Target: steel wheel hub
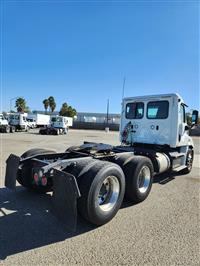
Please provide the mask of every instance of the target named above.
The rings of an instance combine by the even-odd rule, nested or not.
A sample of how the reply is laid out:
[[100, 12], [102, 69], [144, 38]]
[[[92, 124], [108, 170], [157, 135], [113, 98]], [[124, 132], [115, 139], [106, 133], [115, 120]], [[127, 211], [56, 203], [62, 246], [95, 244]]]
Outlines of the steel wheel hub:
[[115, 205], [118, 199], [120, 191], [120, 185], [118, 179], [114, 176], [108, 176], [103, 182], [99, 191], [98, 196], [98, 200], [97, 198], [99, 208], [103, 211], [106, 212], [110, 211]]
[[140, 192], [141, 193], [145, 193], [147, 190], [150, 184], [151, 177], [151, 173], [149, 167], [147, 166], [143, 166], [140, 171], [138, 177], [138, 188]]

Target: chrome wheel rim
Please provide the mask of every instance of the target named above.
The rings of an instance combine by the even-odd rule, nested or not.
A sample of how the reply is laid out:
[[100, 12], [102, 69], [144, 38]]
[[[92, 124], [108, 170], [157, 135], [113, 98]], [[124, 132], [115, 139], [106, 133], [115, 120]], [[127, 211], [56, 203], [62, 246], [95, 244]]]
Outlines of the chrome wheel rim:
[[193, 158], [192, 153], [189, 153], [187, 157], [187, 166], [189, 170], [192, 168]]
[[119, 197], [120, 191], [120, 185], [118, 180], [117, 177], [113, 176], [109, 176], [105, 178], [99, 190], [97, 199], [98, 205], [101, 211], [106, 212], [110, 211], [116, 204]]
[[143, 194], [144, 193], [148, 190], [150, 184], [151, 176], [151, 172], [148, 166], [143, 166], [140, 171], [138, 177], [138, 186], [139, 192]]

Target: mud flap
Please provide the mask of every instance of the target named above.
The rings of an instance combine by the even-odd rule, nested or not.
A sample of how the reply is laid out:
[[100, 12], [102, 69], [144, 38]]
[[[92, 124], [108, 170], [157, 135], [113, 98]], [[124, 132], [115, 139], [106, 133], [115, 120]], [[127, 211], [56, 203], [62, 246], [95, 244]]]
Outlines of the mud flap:
[[54, 169], [53, 184], [53, 194], [52, 198], [53, 204], [53, 211], [57, 218], [58, 217], [60, 221], [62, 221], [67, 228], [73, 231], [76, 231], [77, 219], [77, 198], [80, 197], [80, 193], [76, 180], [74, 176], [68, 173]]
[[14, 189], [16, 186], [16, 180], [18, 168], [19, 167], [20, 157], [19, 157], [15, 155], [11, 154], [6, 161], [6, 171], [5, 182], [5, 186], [10, 189]]

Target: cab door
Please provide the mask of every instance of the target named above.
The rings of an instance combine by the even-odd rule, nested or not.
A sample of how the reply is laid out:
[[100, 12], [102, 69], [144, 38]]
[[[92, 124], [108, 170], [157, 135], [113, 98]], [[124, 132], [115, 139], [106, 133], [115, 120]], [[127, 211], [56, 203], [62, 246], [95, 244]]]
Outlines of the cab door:
[[183, 103], [180, 103], [178, 115], [179, 126], [178, 129], [178, 138], [179, 146], [182, 146], [187, 145], [188, 141], [189, 132], [189, 128], [186, 121], [186, 117], [185, 106]]

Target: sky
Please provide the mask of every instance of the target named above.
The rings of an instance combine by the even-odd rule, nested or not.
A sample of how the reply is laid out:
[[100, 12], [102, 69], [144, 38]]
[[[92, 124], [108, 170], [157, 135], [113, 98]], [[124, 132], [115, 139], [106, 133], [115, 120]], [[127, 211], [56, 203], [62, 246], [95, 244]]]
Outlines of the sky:
[[74, 107], [79, 112], [106, 112], [107, 99], [110, 99], [110, 113], [120, 113], [122, 94], [123, 79], [126, 78], [124, 96], [129, 97], [144, 95], [177, 92], [182, 96], [191, 109], [199, 108], [200, 104], [199, 85], [199, 27], [198, 15], [199, 10], [198, 1], [75, 1], [28, 1], [13, 1], [7, 0], [1, 2], [1, 110], [9, 111], [10, 106], [14, 108], [15, 102], [14, 97], [23, 96], [31, 110], [44, 110], [42, 101], [50, 96], [54, 96], [57, 104], [56, 110], [60, 110], [62, 103], [66, 102]]

